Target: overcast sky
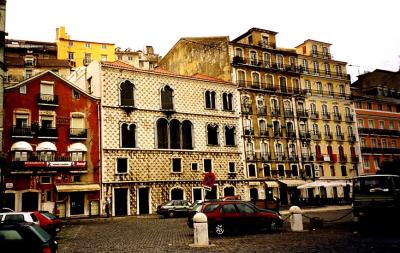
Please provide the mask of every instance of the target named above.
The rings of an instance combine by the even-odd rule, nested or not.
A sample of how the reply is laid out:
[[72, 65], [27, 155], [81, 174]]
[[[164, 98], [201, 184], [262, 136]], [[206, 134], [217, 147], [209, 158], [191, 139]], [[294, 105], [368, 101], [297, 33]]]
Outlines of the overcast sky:
[[217, 36], [229, 36], [232, 40], [253, 27], [277, 31], [277, 46], [292, 48], [307, 39], [312, 39], [332, 43], [331, 52], [335, 59], [348, 62], [348, 70], [353, 76], [366, 70], [382, 69], [397, 71], [400, 65], [400, 0], [394, 0], [324, 0], [195, 0], [37, 0], [7, 0], [6, 29], [9, 38], [14, 39], [33, 40], [55, 42], [55, 29], [60, 26], [64, 26], [71, 39], [113, 43], [124, 49], [129, 47], [136, 51], [142, 49], [147, 45], [152, 45], [157, 53], [164, 55], [182, 37]]

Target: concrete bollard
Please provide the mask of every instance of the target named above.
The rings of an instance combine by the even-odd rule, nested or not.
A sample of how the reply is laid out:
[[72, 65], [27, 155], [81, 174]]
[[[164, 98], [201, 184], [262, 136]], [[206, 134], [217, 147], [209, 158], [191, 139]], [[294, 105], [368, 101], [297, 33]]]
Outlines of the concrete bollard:
[[199, 247], [210, 246], [209, 244], [208, 231], [207, 216], [203, 213], [198, 212], [200, 213], [195, 214], [193, 218], [194, 236], [194, 242], [191, 246]]
[[302, 213], [301, 209], [297, 206], [292, 206], [291, 208], [290, 206], [289, 213], [291, 214], [290, 218], [291, 230], [294, 231], [303, 231]]

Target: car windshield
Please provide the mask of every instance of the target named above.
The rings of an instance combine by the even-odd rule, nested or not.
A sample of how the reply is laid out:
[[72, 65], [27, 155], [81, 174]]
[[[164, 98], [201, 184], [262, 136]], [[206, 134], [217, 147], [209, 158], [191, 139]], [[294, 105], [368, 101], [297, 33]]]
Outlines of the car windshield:
[[43, 242], [48, 242], [51, 238], [51, 237], [47, 232], [37, 225], [35, 224], [31, 224], [33, 225], [29, 227], [40, 239]]
[[46, 218], [50, 220], [54, 220], [58, 219], [55, 215], [49, 212], [41, 212], [42, 215]]

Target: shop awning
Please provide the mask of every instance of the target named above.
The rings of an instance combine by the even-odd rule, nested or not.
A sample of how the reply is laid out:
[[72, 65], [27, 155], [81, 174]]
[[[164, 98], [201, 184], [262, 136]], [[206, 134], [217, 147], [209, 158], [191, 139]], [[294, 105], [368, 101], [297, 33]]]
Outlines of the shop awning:
[[69, 146], [68, 148], [68, 152], [87, 152], [87, 148], [84, 144], [77, 142], [79, 143], [74, 143]]
[[268, 186], [266, 187], [273, 188], [279, 188], [279, 186], [278, 182], [274, 181], [265, 181], [264, 183]]
[[57, 151], [57, 149], [55, 145], [56, 144], [54, 144], [50, 142], [41, 142], [41, 144], [40, 142], [36, 148], [36, 151]]
[[321, 187], [343, 187], [347, 185], [351, 185], [351, 181], [349, 179], [348, 181], [344, 180], [334, 180], [330, 181], [324, 180], [317, 180], [317, 181], [306, 183], [297, 187], [299, 189], [303, 189]]
[[100, 189], [100, 185], [98, 184], [65, 184], [61, 185], [56, 185], [56, 188], [57, 192], [78, 192], [95, 191], [99, 191]]
[[287, 187], [296, 187], [302, 185], [306, 183], [306, 181], [297, 179], [291, 179], [293, 180], [288, 179], [286, 180], [279, 180], [279, 182], [287, 185]]
[[15, 143], [11, 146], [11, 151], [33, 151], [33, 149], [31, 145], [27, 142], [23, 141], [19, 141]]

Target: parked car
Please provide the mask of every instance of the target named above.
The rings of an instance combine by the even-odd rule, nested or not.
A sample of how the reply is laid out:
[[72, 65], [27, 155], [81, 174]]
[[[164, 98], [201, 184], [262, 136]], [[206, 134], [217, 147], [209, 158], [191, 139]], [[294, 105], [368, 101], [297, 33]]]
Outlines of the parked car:
[[4, 222], [0, 224], [0, 248], [2, 253], [21, 253], [25, 252], [36, 253], [57, 253], [58, 249], [58, 245], [54, 238], [50, 236], [47, 232], [40, 227], [34, 223]]
[[49, 233], [50, 235], [55, 236], [57, 232], [61, 231], [61, 220], [56, 217], [48, 212], [43, 212], [35, 211], [31, 212], [18, 212], [0, 213], [0, 222], [29, 222], [34, 223], [38, 225]]
[[14, 210], [11, 210], [13, 209], [6, 207], [2, 207], [4, 208], [0, 208], [0, 213], [10, 212], [14, 212]]
[[187, 217], [190, 207], [191, 203], [189, 201], [185, 200], [171, 200], [157, 207], [157, 212], [159, 215], [163, 215], [165, 217], [171, 217], [169, 218], [181, 216]]
[[189, 227], [193, 228], [193, 221], [194, 211], [199, 210], [207, 216], [208, 226], [209, 231], [218, 235], [223, 235], [228, 231], [241, 230], [256, 230], [267, 229], [271, 231], [275, 231], [283, 225], [283, 219], [279, 214], [273, 211], [265, 209], [259, 209], [251, 203], [244, 201], [229, 200], [225, 201], [216, 201], [204, 202], [199, 209], [199, 207], [192, 207], [197, 210], [193, 210], [193, 216], [188, 216], [188, 221], [187, 223]]

